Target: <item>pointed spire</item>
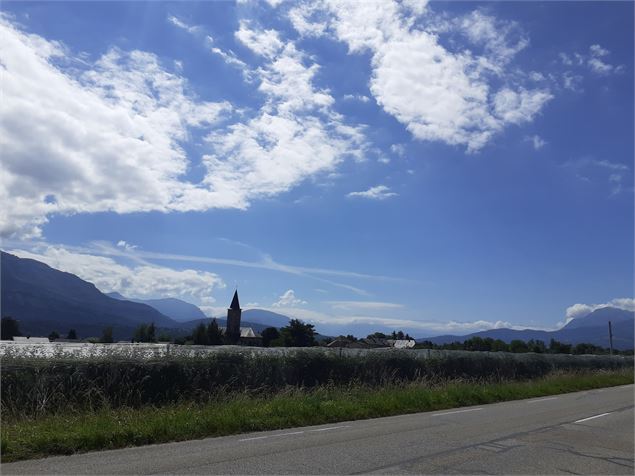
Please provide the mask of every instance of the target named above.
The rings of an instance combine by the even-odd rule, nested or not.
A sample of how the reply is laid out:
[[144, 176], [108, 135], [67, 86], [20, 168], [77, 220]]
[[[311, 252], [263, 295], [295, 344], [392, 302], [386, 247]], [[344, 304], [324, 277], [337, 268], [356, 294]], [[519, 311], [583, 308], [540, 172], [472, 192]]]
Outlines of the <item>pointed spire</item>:
[[230, 306], [230, 310], [231, 309], [239, 310], [240, 308], [238, 296], [237, 291], [236, 289]]

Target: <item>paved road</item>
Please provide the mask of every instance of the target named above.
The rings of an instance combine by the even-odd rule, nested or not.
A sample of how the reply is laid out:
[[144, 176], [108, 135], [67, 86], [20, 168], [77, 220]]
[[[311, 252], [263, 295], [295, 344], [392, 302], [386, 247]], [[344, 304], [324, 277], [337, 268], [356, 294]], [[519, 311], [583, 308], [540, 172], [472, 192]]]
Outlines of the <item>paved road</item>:
[[2, 474], [327, 474], [481, 474], [634, 474], [634, 386], [630, 385], [543, 398], [384, 418], [215, 438], [5, 464], [1, 468]]

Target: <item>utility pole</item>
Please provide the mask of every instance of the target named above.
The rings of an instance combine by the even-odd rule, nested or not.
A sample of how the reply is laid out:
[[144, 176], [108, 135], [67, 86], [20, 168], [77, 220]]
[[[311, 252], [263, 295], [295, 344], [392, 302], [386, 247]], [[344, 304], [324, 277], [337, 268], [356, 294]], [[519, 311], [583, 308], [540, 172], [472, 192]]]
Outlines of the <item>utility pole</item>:
[[611, 321], [609, 321], [608, 324], [609, 333], [610, 349], [610, 355], [613, 355], [613, 343], [612, 328]]

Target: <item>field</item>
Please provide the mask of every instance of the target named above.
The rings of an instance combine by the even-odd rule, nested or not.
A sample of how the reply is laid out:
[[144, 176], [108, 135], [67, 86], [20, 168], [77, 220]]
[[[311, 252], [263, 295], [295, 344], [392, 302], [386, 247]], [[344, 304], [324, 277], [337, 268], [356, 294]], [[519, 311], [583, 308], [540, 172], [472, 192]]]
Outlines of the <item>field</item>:
[[537, 396], [633, 382], [633, 358], [626, 357], [488, 353], [484, 352], [368, 351], [341, 356], [338, 350], [300, 349], [270, 352], [242, 348], [211, 352], [196, 352], [187, 356], [176, 349], [151, 356], [146, 349], [136, 348], [140, 353], [116, 352], [82, 355], [60, 352], [53, 356], [5, 353], [2, 359], [2, 457], [4, 461], [44, 455], [226, 434], [247, 431], [372, 417]]

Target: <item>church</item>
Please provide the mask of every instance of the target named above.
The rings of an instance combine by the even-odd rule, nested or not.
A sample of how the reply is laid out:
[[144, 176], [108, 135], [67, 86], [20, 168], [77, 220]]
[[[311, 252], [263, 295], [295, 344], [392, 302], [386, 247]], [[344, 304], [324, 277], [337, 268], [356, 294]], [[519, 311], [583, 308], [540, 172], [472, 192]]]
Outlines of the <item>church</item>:
[[246, 345], [259, 346], [262, 342], [262, 336], [251, 327], [241, 327], [241, 320], [242, 310], [240, 307], [238, 295], [236, 290], [233, 296], [230, 306], [227, 311], [227, 324], [226, 328], [220, 328], [221, 332], [225, 335], [227, 342], [234, 345]]

